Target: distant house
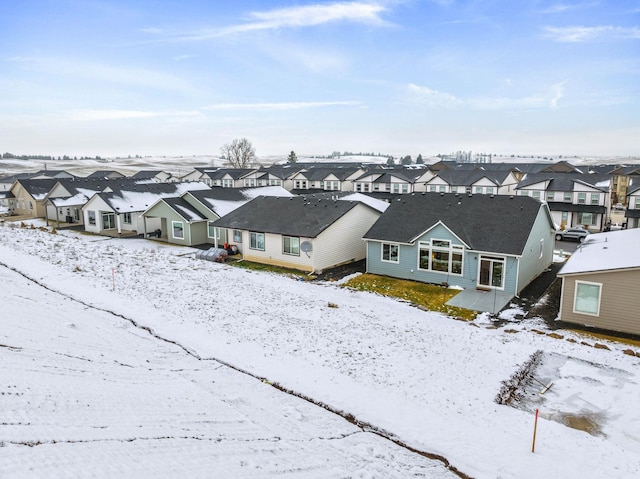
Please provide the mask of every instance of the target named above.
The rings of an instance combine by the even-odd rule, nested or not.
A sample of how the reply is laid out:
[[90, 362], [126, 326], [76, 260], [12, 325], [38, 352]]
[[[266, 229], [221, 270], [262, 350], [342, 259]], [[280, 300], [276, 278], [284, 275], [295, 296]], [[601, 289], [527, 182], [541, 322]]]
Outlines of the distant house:
[[626, 230], [607, 232], [590, 235], [587, 239], [569, 259], [558, 274], [562, 281], [561, 303], [558, 321], [572, 323], [594, 328], [619, 332], [640, 335], [640, 296], [637, 289], [640, 284], [640, 255], [637, 248], [640, 243], [640, 229], [635, 228]]
[[245, 260], [286, 267], [308, 272], [319, 272], [340, 265], [364, 259], [366, 253], [362, 236], [380, 216], [380, 211], [362, 202], [336, 199], [316, 198], [297, 196], [287, 198], [259, 196], [212, 223], [215, 228], [227, 230], [227, 236], [238, 246]]
[[426, 182], [424, 190], [430, 192], [460, 193], [475, 194], [493, 194], [508, 195], [515, 194], [515, 188], [519, 182], [513, 172], [509, 170], [495, 171], [488, 172], [481, 168], [477, 168], [470, 170], [445, 170], [438, 173]]
[[179, 196], [187, 190], [208, 189], [208, 186], [202, 183], [136, 183], [125, 185], [120, 187], [114, 186], [105, 191], [94, 194], [86, 203], [82, 209], [84, 227], [86, 231], [98, 234], [110, 235], [135, 234], [146, 234], [159, 228], [161, 222], [148, 222], [142, 217], [142, 213], [160, 198]]
[[[289, 197], [290, 193], [280, 187], [265, 187], [261, 188], [214, 188], [186, 191], [179, 197], [168, 197], [160, 198], [142, 213], [143, 222], [148, 226], [144, 229], [148, 232], [157, 230], [160, 238], [170, 243], [188, 246], [202, 245], [208, 243], [217, 246], [232, 242], [233, 238], [229, 238], [225, 229], [216, 229], [213, 225], [214, 221], [227, 214], [246, 203], [260, 194]], [[149, 228], [151, 224], [155, 225], [154, 229]]]
[[416, 193], [395, 198], [379, 219], [364, 236], [367, 246], [367, 272], [410, 280], [461, 287], [465, 290], [453, 298], [448, 304], [481, 311], [497, 312], [551, 264], [554, 244], [554, 227], [547, 205], [527, 197], [492, 195], [467, 195], [439, 193]]
[[175, 182], [179, 180], [170, 173], [165, 171], [159, 170], [141, 170], [132, 175], [131, 178], [138, 180], [146, 180], [153, 181], [161, 183], [168, 182]]
[[132, 190], [136, 184], [135, 180], [126, 177], [111, 179], [100, 177], [93, 178], [89, 177], [83, 178], [61, 179], [57, 181], [47, 194], [43, 202], [45, 209], [45, 219], [49, 222], [55, 222], [55, 226], [59, 227], [63, 225], [79, 225], [83, 224], [82, 208], [93, 195], [100, 192], [110, 192], [114, 188], [122, 189], [127, 184]]
[[115, 170], [97, 170], [88, 175], [87, 178], [92, 179], [120, 179], [125, 178], [125, 175]]
[[630, 179], [628, 184], [627, 203], [628, 206], [625, 212], [625, 216], [627, 223], [627, 228], [640, 228], [640, 176]]
[[610, 199], [610, 179], [609, 175], [558, 173], [541, 173], [539, 174], [528, 174], [524, 176], [516, 188], [518, 195], [527, 195], [539, 200], [547, 202], [555, 223], [562, 228], [583, 227], [595, 232], [603, 230], [609, 216], [611, 204]]
[[14, 182], [9, 191], [13, 196], [13, 214], [35, 218], [45, 218], [45, 210], [44, 201], [51, 188], [56, 184], [58, 180], [50, 178], [46, 179], [19, 179]]

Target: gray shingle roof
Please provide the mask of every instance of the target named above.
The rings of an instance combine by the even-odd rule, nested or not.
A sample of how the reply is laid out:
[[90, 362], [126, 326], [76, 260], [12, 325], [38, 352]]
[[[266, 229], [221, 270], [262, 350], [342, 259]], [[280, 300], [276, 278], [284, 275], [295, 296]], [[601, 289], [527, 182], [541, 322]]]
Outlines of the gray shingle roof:
[[292, 197], [288, 198], [259, 196], [216, 221], [215, 226], [228, 228], [311, 238], [315, 238], [332, 224], [356, 206], [359, 202], [342, 200], [338, 201], [316, 198], [311, 200], [303, 197]]
[[[521, 255], [540, 208], [545, 207], [533, 198], [522, 196], [464, 195], [449, 193], [422, 193], [401, 196], [393, 201], [389, 207], [364, 236], [365, 239], [404, 243], [411, 243], [429, 229], [441, 222], [473, 250], [517, 255]], [[549, 216], [550, 229], [551, 220]]]

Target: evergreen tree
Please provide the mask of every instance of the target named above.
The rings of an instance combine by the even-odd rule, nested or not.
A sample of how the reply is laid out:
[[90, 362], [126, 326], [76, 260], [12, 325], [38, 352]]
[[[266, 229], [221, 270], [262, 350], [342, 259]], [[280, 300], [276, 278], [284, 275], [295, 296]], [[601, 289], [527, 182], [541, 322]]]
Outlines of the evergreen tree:
[[420, 153], [417, 157], [416, 162], [416, 164], [424, 164], [424, 162], [423, 158], [421, 154]]
[[297, 157], [294, 151], [292, 150], [289, 155], [286, 163], [293, 164], [297, 163]]

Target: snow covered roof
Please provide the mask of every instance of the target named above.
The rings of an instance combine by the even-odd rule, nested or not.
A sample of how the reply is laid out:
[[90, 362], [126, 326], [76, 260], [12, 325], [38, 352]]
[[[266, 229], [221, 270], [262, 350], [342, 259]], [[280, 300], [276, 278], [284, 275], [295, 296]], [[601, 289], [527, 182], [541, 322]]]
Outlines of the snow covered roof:
[[210, 188], [203, 183], [198, 183], [190, 182], [188, 183], [145, 183], [135, 185], [135, 188], [118, 188], [111, 192], [99, 193], [99, 196], [116, 211], [120, 213], [143, 211], [153, 204], [159, 199], [164, 198], [180, 196], [186, 192], [192, 190], [209, 190]]
[[562, 275], [575, 274], [623, 269], [640, 268], [640, 254], [637, 247], [640, 242], [640, 228], [607, 232], [589, 235], [586, 240], [569, 259], [558, 274]]

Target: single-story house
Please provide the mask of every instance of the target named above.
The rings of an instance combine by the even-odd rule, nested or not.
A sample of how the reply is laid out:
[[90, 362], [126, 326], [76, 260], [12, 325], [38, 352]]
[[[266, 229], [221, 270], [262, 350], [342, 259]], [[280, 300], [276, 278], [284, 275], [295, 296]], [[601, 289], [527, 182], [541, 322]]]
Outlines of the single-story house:
[[589, 235], [587, 239], [567, 261], [558, 274], [562, 281], [561, 302], [558, 320], [564, 322], [605, 330], [640, 335], [640, 296], [637, 289], [640, 284], [640, 255], [637, 248], [640, 243], [640, 229], [634, 229], [606, 232]]
[[276, 196], [290, 196], [292, 195], [281, 187], [261, 187], [259, 188], [211, 188], [187, 191], [179, 197], [165, 197], [158, 200], [142, 213], [142, 218], [147, 227], [144, 231], [151, 232], [156, 231], [149, 228], [151, 224], [155, 225], [159, 233], [159, 238], [170, 243], [191, 246], [209, 243], [216, 246], [229, 242], [224, 229], [217, 229], [213, 227], [213, 222], [228, 213], [241, 206], [260, 194]]
[[149, 221], [142, 217], [142, 213], [159, 199], [166, 197], [176, 197], [182, 195], [185, 191], [210, 188], [203, 183], [151, 183], [127, 184], [119, 188], [114, 185], [107, 191], [100, 192], [93, 195], [82, 208], [83, 221], [85, 230], [92, 233], [109, 235], [118, 234], [146, 234], [160, 228], [160, 221]]
[[367, 272], [387, 276], [455, 287], [465, 289], [449, 301], [451, 305], [479, 311], [498, 312], [516, 295], [552, 263], [554, 240], [554, 227], [549, 210], [545, 204], [528, 197], [497, 195], [474, 195], [443, 193], [413, 193], [393, 200], [388, 208], [364, 236], [367, 248]]
[[286, 267], [308, 272], [319, 272], [340, 265], [364, 259], [366, 253], [362, 236], [380, 216], [380, 211], [360, 201], [296, 196], [287, 198], [259, 196], [212, 223], [215, 228], [226, 230], [227, 237], [231, 239], [231, 244], [238, 246], [245, 260], [261, 263]]

